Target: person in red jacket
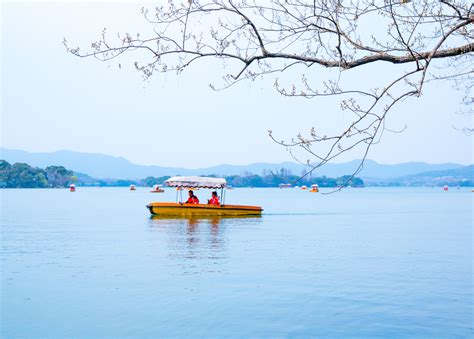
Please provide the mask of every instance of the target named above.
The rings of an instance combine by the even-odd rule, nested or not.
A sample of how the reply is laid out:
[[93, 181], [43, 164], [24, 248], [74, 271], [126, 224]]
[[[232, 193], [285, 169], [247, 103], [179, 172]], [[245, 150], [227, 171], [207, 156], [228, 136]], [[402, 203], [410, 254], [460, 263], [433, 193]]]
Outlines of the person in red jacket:
[[188, 195], [189, 193], [189, 197], [187, 201], [185, 202], [188, 204], [199, 204], [199, 200], [194, 194], [192, 190], [189, 190]]
[[208, 204], [215, 205], [220, 205], [219, 199], [216, 191], [215, 191], [211, 193], [213, 194], [212, 195], [211, 199], [208, 200]]

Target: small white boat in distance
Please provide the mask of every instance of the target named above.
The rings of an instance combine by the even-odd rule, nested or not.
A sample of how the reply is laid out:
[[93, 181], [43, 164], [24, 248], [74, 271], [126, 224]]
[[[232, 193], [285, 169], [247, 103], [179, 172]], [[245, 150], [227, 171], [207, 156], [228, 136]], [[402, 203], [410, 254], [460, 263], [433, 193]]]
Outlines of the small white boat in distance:
[[279, 187], [280, 189], [285, 188], [291, 188], [292, 186], [291, 184], [287, 183], [281, 183], [280, 185], [279, 183]]
[[163, 193], [164, 191], [164, 189], [162, 189], [163, 185], [154, 185], [151, 191], [149, 192], [156, 193]]

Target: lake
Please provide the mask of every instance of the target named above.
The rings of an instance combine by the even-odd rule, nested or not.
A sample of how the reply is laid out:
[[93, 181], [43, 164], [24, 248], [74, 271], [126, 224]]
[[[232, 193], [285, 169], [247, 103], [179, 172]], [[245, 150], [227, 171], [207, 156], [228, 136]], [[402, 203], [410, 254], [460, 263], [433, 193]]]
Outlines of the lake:
[[[374, 337], [470, 337], [474, 336], [472, 258], [473, 193], [467, 188], [444, 190], [440, 188], [351, 188], [329, 195], [293, 189], [238, 189], [227, 191], [226, 202], [264, 206], [264, 213], [260, 218], [151, 219], [145, 204], [154, 201], [175, 201], [176, 191], [169, 189], [163, 194], [152, 194], [147, 187], [131, 191], [126, 188], [78, 188], [74, 194], [65, 189], [17, 189], [1, 190], [1, 338], [52, 338], [253, 337]], [[210, 191], [201, 189], [195, 193], [203, 202], [210, 197]]]

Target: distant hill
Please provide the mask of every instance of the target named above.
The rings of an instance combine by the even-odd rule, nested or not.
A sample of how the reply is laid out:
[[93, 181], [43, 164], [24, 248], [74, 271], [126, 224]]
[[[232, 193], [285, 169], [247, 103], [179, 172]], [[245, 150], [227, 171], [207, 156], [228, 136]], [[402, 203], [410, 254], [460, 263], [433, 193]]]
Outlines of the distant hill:
[[426, 177], [437, 178], [448, 177], [452, 178], [461, 179], [466, 178], [464, 179], [474, 180], [474, 165], [470, 165], [454, 169], [442, 170], [435, 171], [423, 172], [413, 175], [407, 176], [407, 178], [414, 177]]
[[[71, 169], [76, 172], [84, 173], [96, 178], [137, 179], [149, 176], [157, 177], [171, 175], [231, 175], [247, 173], [261, 174], [265, 170], [275, 171], [283, 168], [299, 176], [306, 167], [294, 162], [270, 163], [257, 163], [246, 165], [220, 165], [206, 168], [188, 169], [175, 167], [147, 166], [134, 164], [122, 157], [116, 157], [108, 155], [67, 151], [66, 150], [46, 153], [36, 153], [0, 148], [0, 158], [12, 163], [22, 162], [43, 168], [52, 165], [59, 165]], [[458, 169], [466, 166], [451, 163], [439, 164], [430, 164], [419, 162], [413, 162], [390, 165], [379, 164], [371, 160], [367, 160], [364, 165], [364, 169], [358, 176], [364, 178], [396, 178], [425, 172]], [[332, 177], [339, 177], [351, 173], [357, 168], [359, 161], [355, 160], [350, 162], [335, 164], [327, 164], [313, 173], [313, 177], [327, 176]]]
[[372, 178], [366, 179], [366, 184], [370, 186], [442, 186], [446, 185], [451, 186], [474, 186], [474, 164], [453, 169], [434, 171], [423, 172], [395, 178]]
[[42, 168], [51, 165], [60, 165], [73, 170], [73, 171], [83, 173], [96, 178], [136, 179], [152, 176], [173, 175], [187, 171], [183, 169], [153, 166], [136, 165], [124, 158], [100, 154], [76, 152], [64, 150], [60, 151], [44, 153], [33, 153], [20, 150], [11, 150], [0, 147], [0, 158], [12, 163], [21, 162]]
[[[376, 178], [395, 178], [403, 176], [418, 174], [418, 173], [430, 171], [436, 171], [454, 169], [463, 167], [463, 165], [450, 163], [434, 164], [430, 164], [422, 162], [412, 162], [388, 165], [386, 164], [380, 164], [371, 160], [366, 160], [364, 164], [364, 168], [358, 176], [365, 178], [375, 177]], [[337, 172], [341, 170], [346, 171], [346, 173], [350, 173], [357, 168], [359, 161], [354, 161], [343, 164], [329, 164], [327, 170], [334, 171], [338, 176]]]

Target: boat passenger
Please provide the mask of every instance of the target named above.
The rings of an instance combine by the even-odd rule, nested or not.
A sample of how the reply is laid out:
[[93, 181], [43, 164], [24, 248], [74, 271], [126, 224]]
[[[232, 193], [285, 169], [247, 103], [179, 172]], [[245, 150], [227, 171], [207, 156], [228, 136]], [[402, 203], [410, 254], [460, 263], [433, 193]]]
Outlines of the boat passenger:
[[208, 200], [208, 204], [215, 205], [220, 205], [219, 199], [216, 191], [213, 191], [212, 194], [212, 196], [210, 200]]
[[185, 202], [188, 204], [199, 204], [199, 200], [194, 194], [192, 190], [189, 190], [188, 192], [189, 196], [188, 200]]

